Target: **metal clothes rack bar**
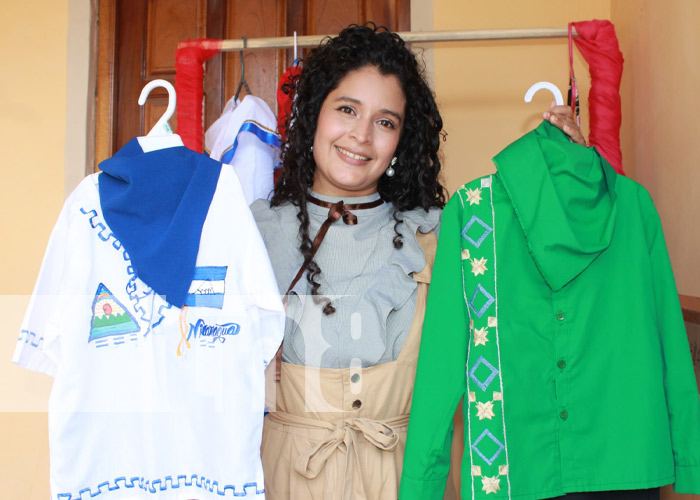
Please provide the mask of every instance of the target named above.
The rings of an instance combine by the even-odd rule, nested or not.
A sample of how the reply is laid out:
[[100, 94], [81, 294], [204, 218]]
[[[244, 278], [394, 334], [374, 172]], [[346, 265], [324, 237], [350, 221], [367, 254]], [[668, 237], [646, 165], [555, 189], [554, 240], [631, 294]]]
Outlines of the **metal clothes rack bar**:
[[[452, 42], [459, 41], [563, 38], [568, 37], [568, 28], [537, 28], [513, 29], [437, 31], [421, 32], [398, 32], [402, 39], [408, 43]], [[202, 63], [214, 54], [219, 52], [264, 49], [286, 49], [294, 47], [294, 36], [269, 38], [257, 38], [242, 40], [211, 40], [205, 39], [184, 41], [178, 44], [178, 50], [193, 50], [201, 56], [201, 60], [191, 55], [186, 58], [188, 62], [181, 65], [195, 64], [201, 68]], [[202, 152], [202, 132], [201, 98], [202, 76], [197, 76], [195, 85], [199, 88], [199, 99], [193, 99], [177, 87], [178, 79], [176, 76], [176, 88], [178, 92], [178, 131], [187, 147]], [[326, 38], [333, 35], [317, 35], [315, 36], [298, 36], [296, 42], [296, 48], [316, 47]], [[203, 57], [206, 51], [212, 52], [208, 57]], [[185, 107], [192, 112], [181, 112]]]
[[[446, 31], [412, 32], [399, 32], [398, 34], [406, 43], [418, 43], [460, 41], [495, 40], [551, 38], [565, 38], [569, 35], [567, 28], [529, 28], [525, 29], [460, 30]], [[279, 49], [292, 48], [294, 44], [294, 37], [288, 36], [286, 37], [262, 38], [247, 39], [245, 50], [264, 49]], [[297, 36], [297, 47], [314, 47], [319, 45], [323, 39], [331, 35], [314, 35], [310, 36]], [[236, 51], [244, 49], [244, 44], [242, 40], [233, 39], [221, 41], [221, 51]]]

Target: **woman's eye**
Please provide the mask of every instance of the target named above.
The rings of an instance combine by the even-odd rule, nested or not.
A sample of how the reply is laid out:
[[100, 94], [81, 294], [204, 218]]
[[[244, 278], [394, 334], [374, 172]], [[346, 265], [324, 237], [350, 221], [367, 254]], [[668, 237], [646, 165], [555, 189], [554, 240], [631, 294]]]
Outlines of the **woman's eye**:
[[344, 105], [337, 107], [337, 110], [347, 114], [354, 114], [354, 111], [352, 107]]
[[381, 126], [390, 128], [392, 129], [394, 129], [396, 128], [394, 124], [391, 120], [386, 119], [382, 119], [378, 122]]

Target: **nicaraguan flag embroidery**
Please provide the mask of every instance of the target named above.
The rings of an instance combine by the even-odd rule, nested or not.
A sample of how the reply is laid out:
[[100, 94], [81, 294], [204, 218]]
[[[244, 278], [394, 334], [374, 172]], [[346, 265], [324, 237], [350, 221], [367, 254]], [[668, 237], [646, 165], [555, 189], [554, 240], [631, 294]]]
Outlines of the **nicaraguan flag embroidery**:
[[223, 305], [225, 290], [225, 279], [227, 271], [227, 266], [208, 266], [206, 267], [196, 267], [191, 285], [185, 301], [185, 306], [198, 307], [205, 307], [222, 309]]

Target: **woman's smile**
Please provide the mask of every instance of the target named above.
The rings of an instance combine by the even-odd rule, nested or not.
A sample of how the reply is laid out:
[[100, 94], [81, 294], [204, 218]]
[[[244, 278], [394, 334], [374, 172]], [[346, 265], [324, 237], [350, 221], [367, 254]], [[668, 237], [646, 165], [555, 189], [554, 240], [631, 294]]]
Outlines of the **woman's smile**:
[[366, 156], [356, 153], [350, 151], [339, 146], [335, 146], [338, 151], [349, 163], [356, 164], [363, 164], [371, 159]]

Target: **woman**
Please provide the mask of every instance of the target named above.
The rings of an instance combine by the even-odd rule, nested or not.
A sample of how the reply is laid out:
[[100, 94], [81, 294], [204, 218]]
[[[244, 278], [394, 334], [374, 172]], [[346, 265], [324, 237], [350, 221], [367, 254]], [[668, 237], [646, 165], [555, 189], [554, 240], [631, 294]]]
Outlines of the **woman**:
[[398, 35], [370, 24], [347, 28], [312, 52], [298, 78], [288, 140], [282, 154], [283, 170], [271, 201], [258, 200], [251, 207], [267, 247], [281, 293], [286, 291], [288, 320], [278, 373], [277, 398], [265, 423], [262, 451], [268, 499], [397, 499], [401, 467], [422, 321], [441, 210], [447, 195], [439, 180], [441, 165], [438, 153], [443, 124], [433, 96], [412, 53]]

